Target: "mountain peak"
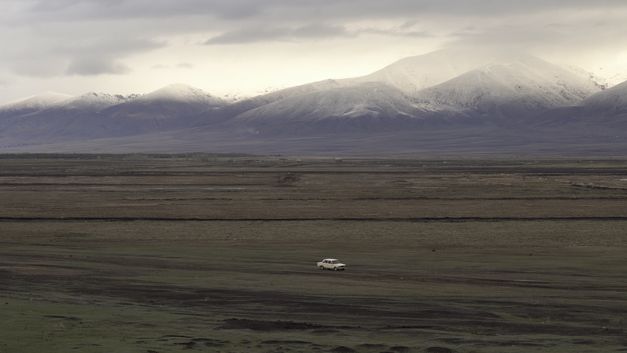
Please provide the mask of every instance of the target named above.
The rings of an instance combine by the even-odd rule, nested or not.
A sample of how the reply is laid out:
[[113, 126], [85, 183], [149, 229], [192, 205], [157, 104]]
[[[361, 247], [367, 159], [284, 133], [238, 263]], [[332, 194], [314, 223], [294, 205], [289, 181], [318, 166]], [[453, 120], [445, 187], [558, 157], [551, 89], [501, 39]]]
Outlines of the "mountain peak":
[[436, 51], [421, 55], [407, 57], [399, 60], [384, 68], [369, 75], [356, 79], [361, 82], [371, 81], [384, 83], [397, 88], [408, 94], [412, 95], [423, 89], [440, 84], [472, 70], [490, 63], [501, 63], [505, 61], [513, 61], [516, 57], [525, 55], [515, 53], [503, 54], [481, 51], [474, 51], [457, 48], [449, 48]]
[[178, 84], [171, 84], [143, 96], [140, 99], [144, 101], [155, 101], [159, 100], [183, 102], [214, 103], [222, 103], [221, 99], [214, 97], [208, 93], [200, 89], [184, 84], [176, 83]]
[[530, 114], [541, 110], [562, 107], [576, 106], [585, 98], [599, 91], [600, 87], [588, 77], [582, 76], [538, 58], [528, 55], [504, 55], [493, 59], [485, 64], [438, 85], [426, 89], [416, 94], [419, 100], [457, 111], [471, 111], [496, 117], [515, 114]]
[[54, 92], [46, 92], [41, 94], [9, 103], [4, 105], [0, 107], [1, 110], [12, 110], [31, 109], [35, 110], [47, 108], [66, 100], [70, 99], [72, 96], [65, 94]]
[[122, 103], [129, 100], [133, 98], [133, 96], [114, 95], [112, 94], [96, 92], [89, 92], [70, 99], [64, 102], [60, 107], [66, 109], [89, 108], [94, 108], [98, 109]]

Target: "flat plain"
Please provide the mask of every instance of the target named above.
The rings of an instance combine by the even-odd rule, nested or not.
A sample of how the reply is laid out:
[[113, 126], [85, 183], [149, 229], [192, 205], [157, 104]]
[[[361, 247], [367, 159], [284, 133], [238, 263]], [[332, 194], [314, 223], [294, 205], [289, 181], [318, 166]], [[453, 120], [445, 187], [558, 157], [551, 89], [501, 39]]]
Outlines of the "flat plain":
[[[482, 159], [450, 160], [295, 158], [199, 155], [4, 155], [0, 157], [0, 353], [133, 352], [328, 352], [332, 353], [427, 352], [627, 352], [627, 160], [515, 160]], [[319, 271], [314, 264], [324, 257], [336, 257], [349, 265], [346, 272]]]

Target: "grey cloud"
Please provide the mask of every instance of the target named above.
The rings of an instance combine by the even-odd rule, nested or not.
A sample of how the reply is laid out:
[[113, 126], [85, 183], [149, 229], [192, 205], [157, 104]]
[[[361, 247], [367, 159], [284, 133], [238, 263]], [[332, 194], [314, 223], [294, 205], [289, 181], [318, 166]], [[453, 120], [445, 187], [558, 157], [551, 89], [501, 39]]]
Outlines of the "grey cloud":
[[71, 60], [65, 72], [66, 74], [77, 75], [125, 74], [132, 70], [119, 60], [133, 54], [153, 50], [161, 47], [165, 44], [150, 40], [138, 39], [111, 40], [107, 39], [90, 43], [76, 43], [73, 45], [59, 47], [57, 50], [63, 54], [69, 55]]
[[[223, 33], [208, 40], [208, 44], [245, 43], [266, 40], [299, 40], [349, 36], [354, 33], [341, 30], [342, 26], [349, 29], [352, 22], [377, 19], [399, 22], [399, 31], [380, 31], [381, 35], [403, 35], [419, 37], [432, 32], [432, 28], [425, 28], [414, 31], [409, 30], [424, 21], [454, 25], [459, 18], [472, 19], [480, 26], [486, 21], [507, 21], [510, 16], [535, 16], [548, 13], [558, 21], [564, 13], [590, 10], [611, 12], [617, 9], [627, 9], [627, 3], [623, 0], [503, 0], [497, 1], [475, 0], [327, 0], [156, 0], [5, 0], [7, 3], [22, 4], [0, 15], [0, 23], [22, 26], [34, 23], [43, 26], [50, 23], [64, 24], [93, 34], [96, 28], [125, 28], [131, 33], [140, 33], [146, 36], [158, 37], [163, 34], [182, 33]], [[156, 18], [167, 18], [167, 25], [154, 19]], [[304, 22], [311, 24], [310, 28], [302, 27]]]
[[[52, 1], [30, 1], [30, 5], [28, 8], [30, 12], [52, 12], [63, 11], [71, 8], [80, 5], [81, 1], [77, 0], [54, 0]], [[28, 3], [29, 1], [25, 1]]]
[[277, 15], [294, 20], [312, 19], [325, 20], [341, 19], [421, 16], [435, 14], [474, 16], [482, 17], [487, 15], [506, 14], [525, 14], [556, 10], [574, 10], [613, 8], [627, 6], [624, 0], [528, 0], [524, 1], [448, 0], [322, 0], [315, 1], [299, 0], [182, 0], [175, 1], [165, 0], [18, 0], [31, 5], [22, 7], [21, 16], [33, 16], [43, 20], [81, 20], [87, 18], [142, 18], [188, 16], [208, 16], [219, 18], [240, 20], [253, 17], [273, 18]]
[[[325, 44], [340, 46], [350, 53], [352, 43], [362, 51], [367, 50], [371, 37], [377, 42], [377, 51], [396, 50], [406, 44], [406, 53], [444, 46], [516, 46], [541, 51], [560, 51], [563, 57], [575, 57], [584, 49], [587, 53], [603, 50], [621, 52], [627, 45], [627, 20], [627, 1], [621, 0], [347, 0], [34, 0], [0, 0], [0, 41], [3, 45], [0, 55], [0, 67], [5, 67], [8, 75], [47, 77], [65, 75], [123, 74], [133, 69], [129, 63], [132, 56], [163, 48], [164, 52], [177, 47], [197, 45], [200, 39], [210, 45], [236, 44], [243, 46], [251, 43], [282, 42], [339, 41]], [[164, 62], [164, 68], [177, 70], [189, 68], [185, 63], [167, 62], [178, 53], [160, 58], [156, 52], [149, 63]], [[179, 58], [193, 63], [205, 61], [202, 56], [216, 48], [196, 47], [183, 50], [199, 57]]]
[[479, 46], [494, 47], [504, 49], [513, 47], [538, 52], [570, 49], [578, 51], [609, 47], [619, 48], [627, 46], [627, 23], [623, 19], [623, 15], [627, 14], [627, 10], [624, 14], [619, 13], [614, 19], [610, 16], [604, 16], [604, 22], [600, 25], [596, 16], [585, 19], [580, 19], [575, 23], [554, 23], [552, 18], [545, 18], [544, 23], [539, 19], [532, 27], [525, 23], [511, 23], [499, 24], [482, 28], [468, 28], [452, 33], [453, 40], [448, 45], [457, 47], [464, 46], [474, 47]]
[[61, 54], [80, 55], [87, 53], [94, 56], [96, 55], [123, 56], [139, 52], [149, 51], [160, 48], [166, 45], [164, 42], [153, 40], [138, 38], [127, 37], [123, 38], [117, 38], [113, 37], [97, 37], [87, 38], [83, 40], [77, 40], [67, 43], [56, 45], [53, 50]]
[[271, 3], [278, 3], [282, 1], [267, 1], [267, 3], [251, 0], [181, 0], [177, 1], [165, 0], [112, 0], [106, 1], [94, 0], [21, 0], [30, 4], [22, 11], [23, 15], [47, 21], [122, 18], [144, 18], [167, 17], [198, 15], [229, 19], [235, 19], [251, 17], [263, 12]]
[[[16, 4], [0, 15], [0, 28], [3, 23], [19, 27], [36, 23], [39, 28], [58, 26], [83, 35], [87, 39], [97, 33], [115, 39], [124, 38], [124, 32], [137, 33], [147, 38], [157, 38], [174, 34], [221, 33], [207, 40], [205, 44], [242, 44], [269, 41], [300, 41], [353, 37], [368, 34], [422, 38], [444, 35], [443, 27], [454, 38], [472, 21], [478, 26], [475, 32], [481, 32], [492, 22], [508, 22], [510, 18], [546, 16], [559, 22], [565, 13], [604, 12], [610, 13], [627, 7], [625, 0], [529, 0], [525, 1], [511, 0], [490, 1], [482, 0], [322, 0], [315, 1], [303, 0], [84, 0], [4, 0], [5, 3]], [[390, 29], [384, 28], [356, 29], [352, 24], [371, 20], [381, 20], [397, 23], [398, 27]], [[528, 27], [535, 27], [534, 19], [529, 19]], [[168, 22], [158, 21], [154, 18], [165, 18]]]
[[[11, 64], [10, 68], [14, 74], [21, 76], [34, 77], [53, 77], [62, 73], [66, 64], [63, 60], [57, 57], [52, 57], [44, 52], [39, 52], [35, 55], [26, 57]], [[39, 58], [44, 58], [45, 56], [46, 60], [42, 60]]]
[[130, 68], [112, 58], [100, 57], [82, 57], [74, 60], [70, 63], [66, 71], [67, 74], [74, 75], [83, 75], [87, 76], [90, 75], [113, 74], [124, 74], [130, 72]]
[[365, 34], [369, 34], [389, 36], [418, 37], [432, 37], [436, 35], [426, 30], [416, 30], [408, 26], [400, 26], [396, 28], [364, 28], [352, 30], [348, 30], [344, 26], [332, 25], [309, 25], [307, 26], [292, 28], [273, 27], [257, 28], [250, 28], [226, 32], [211, 38], [204, 43], [208, 45], [225, 44], [238, 44], [258, 42], [279, 41], [298, 41], [316, 39], [346, 38], [355, 37]]
[[55, 37], [48, 38], [38, 37], [31, 40], [28, 45], [17, 47], [4, 57], [0, 57], [0, 62], [8, 63], [8, 67], [12, 68], [14, 73], [22, 76], [39, 77], [50, 77], [68, 74], [77, 75], [124, 74], [130, 72], [130, 68], [120, 62], [130, 56], [135, 54], [149, 51], [163, 47], [165, 43], [150, 40], [131, 38], [91, 38], [87, 35], [84, 39], [78, 38], [68, 38], [64, 41], [54, 39]]
[[334, 37], [344, 37], [352, 35], [344, 27], [340, 26], [316, 25], [310, 25], [292, 28], [271, 27], [255, 28], [250, 28], [226, 32], [209, 39], [204, 43], [208, 45], [219, 44], [236, 44], [266, 41], [288, 41], [304, 39], [318, 39]]

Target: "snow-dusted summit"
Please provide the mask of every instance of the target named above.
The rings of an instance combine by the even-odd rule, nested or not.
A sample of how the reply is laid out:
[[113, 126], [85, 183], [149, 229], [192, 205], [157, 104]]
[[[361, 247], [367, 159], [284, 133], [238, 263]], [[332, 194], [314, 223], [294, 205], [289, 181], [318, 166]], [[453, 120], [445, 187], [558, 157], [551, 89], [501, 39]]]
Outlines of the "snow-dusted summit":
[[367, 121], [370, 130], [373, 121], [382, 129], [405, 129], [408, 122], [422, 123], [427, 118], [432, 122], [450, 122], [459, 118], [475, 117], [519, 120], [548, 109], [578, 105], [585, 98], [601, 90], [600, 86], [587, 75], [568, 70], [535, 57], [519, 53], [494, 54], [490, 53], [476, 53], [459, 50], [442, 50], [433, 53], [404, 59], [370, 75], [350, 79], [322, 81], [275, 92], [238, 103], [232, 110], [232, 122], [255, 127], [254, 131], [280, 131], [285, 124], [319, 125], [324, 121], [325, 132], [336, 128], [342, 131], [362, 128]]
[[288, 96], [245, 112], [235, 117], [231, 122], [256, 128], [262, 132], [266, 129], [276, 132], [281, 132], [286, 129], [296, 129], [300, 126], [305, 130], [311, 129], [313, 125], [328, 131], [351, 129], [352, 124], [356, 124], [363, 128], [374, 122], [379, 124], [385, 120], [412, 119], [421, 113], [420, 108], [415, 104], [404, 93], [397, 89], [384, 84], [372, 82], [342, 87], [337, 87]]
[[601, 90], [598, 84], [591, 79], [532, 56], [522, 55], [514, 57], [502, 59], [472, 70], [445, 82], [418, 92], [416, 96], [419, 101], [438, 110], [450, 110], [462, 112], [469, 112], [496, 117], [511, 116], [515, 119], [517, 114], [527, 114], [560, 107], [576, 106], [585, 98]]
[[85, 94], [66, 100], [54, 106], [55, 109], [66, 110], [79, 110], [83, 109], [85, 110], [96, 111], [132, 100], [136, 97], [133, 95], [130, 96], [116, 95], [105, 93], [90, 92]]
[[181, 84], [167, 86], [153, 92], [110, 107], [102, 111], [101, 125], [112, 135], [132, 135], [167, 130], [179, 129], [208, 124], [215, 121], [215, 111], [227, 104], [224, 100], [213, 96], [199, 89]]
[[458, 49], [444, 49], [422, 55], [408, 57], [400, 60], [384, 68], [369, 75], [353, 79], [353, 81], [360, 82], [377, 82], [386, 84], [396, 88], [409, 95], [413, 95], [423, 89], [442, 83], [466, 72], [486, 64], [488, 62], [492, 61], [492, 57], [491, 53], [474, 52]]
[[5, 112], [15, 112], [19, 111], [24, 112], [29, 111], [31, 112], [49, 108], [72, 97], [72, 96], [65, 94], [53, 92], [47, 92], [42, 94], [0, 106], [0, 113]]
[[225, 104], [225, 101], [219, 98], [215, 97], [200, 89], [183, 84], [172, 84], [145, 95], [139, 97], [137, 101], [143, 101], [147, 102], [154, 101], [168, 101], [184, 103], [198, 103], [212, 105], [221, 105]]
[[11, 140], [39, 140], [43, 141], [74, 140], [126, 136], [166, 130], [187, 128], [212, 122], [203, 113], [213, 111], [227, 104], [224, 101], [193, 87], [177, 84], [168, 86], [145, 95], [128, 95], [130, 96], [91, 92], [75, 97], [67, 98], [54, 104], [42, 105], [26, 113], [8, 113], [0, 122], [0, 138], [4, 137]]

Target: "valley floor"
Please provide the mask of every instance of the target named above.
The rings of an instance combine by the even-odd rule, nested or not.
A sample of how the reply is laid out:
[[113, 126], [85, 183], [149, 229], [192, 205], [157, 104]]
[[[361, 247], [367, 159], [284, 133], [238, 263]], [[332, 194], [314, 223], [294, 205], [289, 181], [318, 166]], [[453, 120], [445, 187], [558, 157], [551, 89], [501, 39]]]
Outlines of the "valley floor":
[[[123, 155], [69, 155], [65, 156], [3, 155], [0, 162], [0, 353], [125, 352], [430, 352], [617, 352], [627, 350], [626, 328], [627, 312], [627, 160], [498, 160], [314, 159], [203, 155], [166, 156]], [[336, 257], [349, 265], [346, 272], [319, 271], [314, 264], [324, 257]]]

